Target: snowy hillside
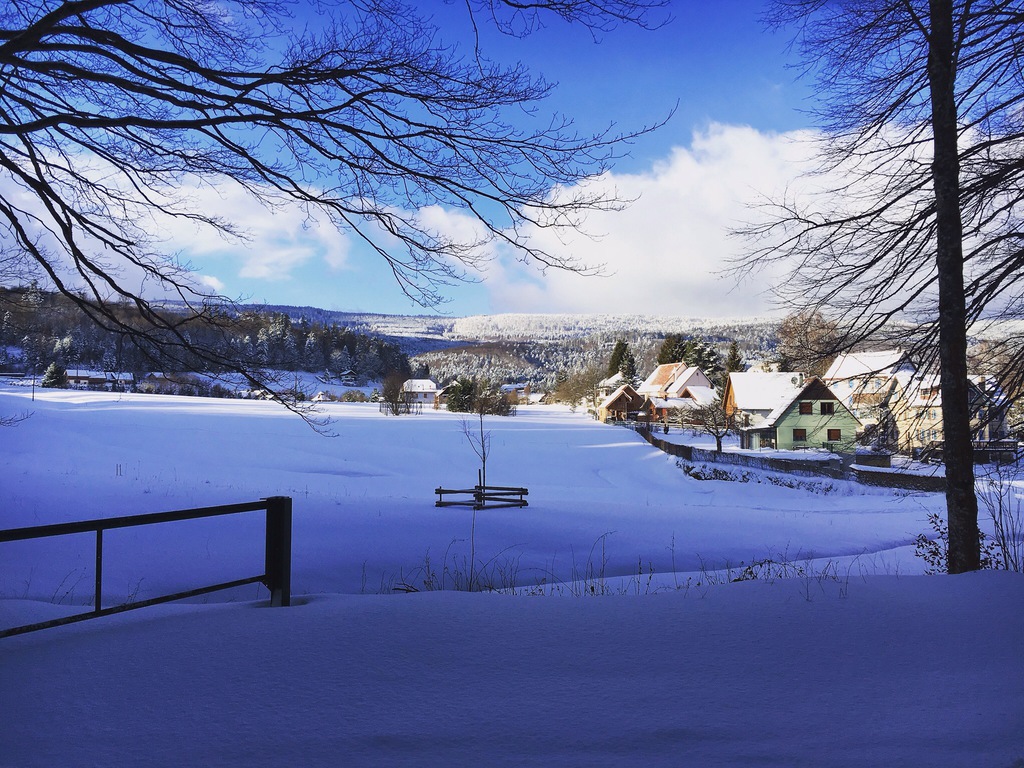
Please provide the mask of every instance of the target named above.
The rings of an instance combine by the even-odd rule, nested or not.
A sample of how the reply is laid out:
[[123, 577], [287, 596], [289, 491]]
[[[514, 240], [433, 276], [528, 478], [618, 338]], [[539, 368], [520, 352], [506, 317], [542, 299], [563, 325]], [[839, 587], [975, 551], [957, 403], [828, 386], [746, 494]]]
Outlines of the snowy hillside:
[[395, 338], [438, 340], [458, 342], [513, 341], [547, 342], [603, 334], [631, 334], [653, 332], [695, 334], [711, 337], [723, 334], [733, 335], [738, 331], [742, 333], [770, 335], [778, 322], [762, 318], [710, 319], [679, 316], [624, 314], [544, 314], [510, 313], [461, 317], [448, 317], [441, 315], [391, 315], [343, 312], [307, 307], [270, 306], [260, 305], [261, 310], [286, 313], [294, 319], [337, 323], [355, 330]]
[[[1019, 656], [1024, 637], [1024, 577], [1001, 572], [926, 578], [909, 545], [943, 501], [935, 494], [898, 494], [831, 481], [795, 489], [767, 482], [696, 481], [633, 433], [554, 407], [523, 407], [515, 418], [488, 418], [490, 482], [529, 487], [529, 507], [479, 512], [434, 506], [434, 487], [472, 484], [478, 464], [458, 414], [430, 411], [418, 416], [386, 417], [370, 404], [326, 404], [335, 437], [322, 436], [272, 403], [62, 391], [1, 387], [0, 416], [29, 415], [0, 433], [5, 528], [290, 495], [294, 501], [293, 608], [265, 608], [265, 590], [255, 588], [0, 640], [0, 765], [593, 766], [1014, 766], [1024, 759], [1024, 669]], [[262, 521], [252, 515], [108, 532], [104, 542], [106, 599], [137, 598], [261, 572]], [[93, 537], [0, 544], [0, 625], [9, 626], [78, 609], [92, 598]], [[506, 595], [426, 591], [464, 577], [473, 552], [482, 578], [505, 588]]]

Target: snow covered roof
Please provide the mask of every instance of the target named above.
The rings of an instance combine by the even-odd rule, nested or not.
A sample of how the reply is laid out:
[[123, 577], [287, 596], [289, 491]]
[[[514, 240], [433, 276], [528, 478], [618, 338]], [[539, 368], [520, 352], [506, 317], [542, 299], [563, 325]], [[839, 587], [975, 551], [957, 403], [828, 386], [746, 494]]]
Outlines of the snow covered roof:
[[109, 381], [124, 381], [134, 379], [134, 375], [129, 372], [121, 372], [101, 371], [92, 369], [76, 368], [66, 368], [66, 375], [70, 378], [80, 379], [84, 378], [97, 379], [103, 379]]
[[683, 389], [690, 385], [710, 387], [711, 383], [705, 374], [697, 366], [687, 366], [684, 362], [659, 365], [636, 390], [639, 394], [656, 395], [663, 395], [669, 397], [679, 397]]
[[907, 403], [913, 407], [941, 407], [942, 401], [940, 383], [940, 378], [938, 374], [924, 374], [912, 377], [905, 387]]
[[804, 386], [804, 374], [799, 372], [777, 372], [773, 373], [757, 372], [734, 372], [729, 374], [729, 385], [732, 391], [733, 402], [739, 410], [750, 412], [755, 411], [774, 411], [781, 403], [789, 404]]
[[714, 402], [718, 399], [718, 395], [713, 387], [699, 386], [696, 385], [692, 386], [685, 386], [675, 399], [692, 399], [696, 405], [708, 405]]
[[604, 399], [598, 408], [604, 409], [609, 408], [616, 400], [625, 395], [631, 399], [640, 397], [630, 384], [623, 384]]
[[700, 368], [694, 366], [690, 366], [677, 373], [676, 377], [669, 385], [666, 389], [666, 394], [670, 397], [678, 397], [682, 396], [682, 391], [689, 387], [706, 389], [710, 388], [713, 394], [713, 386], [710, 380]]
[[913, 370], [912, 366], [906, 358], [906, 353], [899, 349], [877, 351], [848, 353], [839, 355], [833, 362], [823, 377], [827, 383], [843, 380], [873, 376], [891, 376], [901, 369], [908, 370]]
[[402, 386], [402, 392], [437, 392], [438, 388], [436, 383], [429, 379], [408, 379]]
[[625, 378], [621, 372], [616, 372], [615, 374], [598, 382], [598, 387], [603, 388], [612, 388], [620, 386], [625, 382]]
[[636, 392], [643, 394], [651, 394], [663, 391], [671, 382], [675, 380], [677, 370], [686, 370], [685, 363], [680, 362], [678, 363], [662, 364], [656, 367], [654, 371], [637, 387]]

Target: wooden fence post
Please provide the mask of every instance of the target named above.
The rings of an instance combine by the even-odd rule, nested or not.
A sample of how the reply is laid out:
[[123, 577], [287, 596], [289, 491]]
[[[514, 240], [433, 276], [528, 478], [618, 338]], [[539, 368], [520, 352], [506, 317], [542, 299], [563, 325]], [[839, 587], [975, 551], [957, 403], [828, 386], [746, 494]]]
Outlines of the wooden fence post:
[[266, 554], [265, 563], [266, 585], [271, 595], [271, 605], [275, 607], [286, 607], [290, 605], [291, 549], [292, 527], [292, 501], [290, 497], [277, 496], [264, 499], [267, 503], [266, 518]]

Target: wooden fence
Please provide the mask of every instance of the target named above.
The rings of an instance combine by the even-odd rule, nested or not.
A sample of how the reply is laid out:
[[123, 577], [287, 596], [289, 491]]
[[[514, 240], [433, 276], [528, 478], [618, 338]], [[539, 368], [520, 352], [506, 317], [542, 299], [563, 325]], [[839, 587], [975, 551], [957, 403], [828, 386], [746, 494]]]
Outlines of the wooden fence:
[[[92, 610], [52, 620], [0, 630], [0, 638], [63, 625], [258, 582], [264, 584], [270, 592], [272, 606], [290, 606], [292, 501], [290, 497], [271, 497], [255, 502], [65, 523], [0, 530], [0, 543], [95, 532], [95, 590]], [[241, 513], [266, 510], [264, 573], [257, 575], [143, 600], [103, 608], [102, 594], [103, 578], [103, 532], [107, 530]]]

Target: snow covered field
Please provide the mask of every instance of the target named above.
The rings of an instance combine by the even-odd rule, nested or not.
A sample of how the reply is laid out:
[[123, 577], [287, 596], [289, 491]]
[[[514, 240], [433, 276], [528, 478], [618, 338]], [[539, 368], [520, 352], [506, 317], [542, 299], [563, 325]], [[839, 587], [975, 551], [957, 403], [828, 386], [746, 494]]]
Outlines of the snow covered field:
[[[324, 437], [269, 403], [58, 391], [0, 387], [0, 416], [31, 412], [30, 418], [0, 432], [2, 528], [290, 496], [294, 502], [293, 608], [266, 609], [266, 592], [253, 586], [191, 604], [162, 606], [0, 641], [0, 765], [649, 765], [653, 766], [846, 765], [1012, 766], [1024, 761], [1024, 578], [1003, 572], [924, 578], [911, 544], [943, 499], [820, 480], [803, 487], [693, 480], [635, 434], [555, 407], [523, 407], [513, 419], [490, 418], [489, 483], [529, 487], [529, 508], [481, 511], [471, 543], [471, 511], [434, 507], [434, 488], [472, 486], [478, 462], [454, 413], [386, 417], [370, 404], [325, 404], [336, 437]], [[105, 602], [149, 596], [262, 571], [262, 519], [256, 514], [109, 532], [104, 536]], [[70, 611], [92, 599], [92, 536], [0, 545], [0, 627]], [[466, 571], [472, 545], [487, 577], [514, 589], [515, 595], [391, 591]], [[752, 561], [785, 558], [792, 578], [721, 584]], [[608, 595], [590, 600], [570, 596], [591, 588]]]

